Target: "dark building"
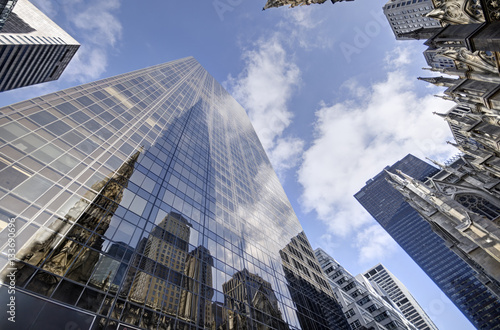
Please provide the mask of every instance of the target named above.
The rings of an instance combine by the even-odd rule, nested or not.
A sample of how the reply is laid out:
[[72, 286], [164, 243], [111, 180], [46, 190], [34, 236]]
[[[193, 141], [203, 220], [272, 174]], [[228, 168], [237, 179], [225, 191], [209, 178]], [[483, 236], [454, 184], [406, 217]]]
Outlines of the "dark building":
[[280, 252], [289, 292], [298, 312], [298, 321], [303, 329], [316, 329], [320, 330], [335, 329], [357, 329], [356, 324], [348, 322], [344, 316], [341, 305], [335, 297], [332, 288], [328, 283], [315, 256], [311, 246], [304, 233], [303, 231], [289, 241], [291, 242], [284, 248]]
[[17, 1], [18, 0], [0, 0], [0, 32], [3, 27], [14, 7]]
[[429, 29], [442, 26], [439, 21], [431, 17], [426, 16], [434, 9], [434, 4], [429, 0], [390, 0], [383, 6], [383, 11], [394, 34], [397, 40], [411, 39], [402, 34], [418, 29]]
[[[402, 194], [392, 187], [385, 179], [389, 177], [385, 172], [381, 172], [367, 183], [359, 192], [354, 195], [357, 200], [408, 254], [450, 299], [475, 327], [482, 329], [495, 329], [500, 328], [498, 317], [500, 313], [500, 302], [497, 298], [478, 278], [478, 273], [452, 251], [448, 247], [443, 239], [434, 232], [428, 222], [419, 215], [405, 200]], [[423, 182], [440, 171], [438, 169], [411, 155], [408, 155], [385, 170], [392, 172], [399, 170]]]
[[[289, 283], [299, 270], [287, 266], [284, 270], [281, 252], [303, 230], [244, 110], [205, 70], [194, 58], [186, 58], [68, 89], [2, 108], [0, 112], [0, 263], [3, 283], [0, 287], [0, 304], [6, 304], [11, 296], [8, 285], [15, 281], [16, 327], [26, 329], [64, 328], [97, 329], [230, 329], [235, 319], [253, 329], [313, 329], [303, 325], [302, 315], [326, 329], [347, 328], [344, 314], [332, 314], [331, 309], [337, 302], [333, 299], [316, 299], [314, 286]], [[16, 254], [9, 252], [8, 239], [9, 227], [16, 230]], [[1, 318], [0, 329], [13, 328], [9, 320]], [[325, 281], [320, 271], [315, 273], [315, 281]], [[315, 303], [296, 305], [298, 298]]]
[[27, 0], [19, 0], [0, 31], [0, 91], [4, 91], [50, 81], [57, 80], [61, 75], [80, 46], [78, 42], [46, 16]]

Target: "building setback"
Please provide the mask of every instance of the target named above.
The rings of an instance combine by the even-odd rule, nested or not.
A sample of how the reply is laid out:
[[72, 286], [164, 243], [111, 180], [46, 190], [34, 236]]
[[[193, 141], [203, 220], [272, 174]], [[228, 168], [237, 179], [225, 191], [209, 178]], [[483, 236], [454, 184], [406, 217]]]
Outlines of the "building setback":
[[[448, 247], [443, 239], [433, 231], [428, 222], [419, 215], [405, 200], [403, 196], [385, 180], [390, 176], [383, 171], [368, 181], [362, 189], [354, 195], [356, 199], [409, 255], [449, 298], [474, 326], [480, 329], [494, 329], [500, 327], [497, 317], [500, 313], [500, 301], [481, 281], [481, 276], [470, 266], [452, 251]], [[439, 170], [412, 155], [408, 155], [385, 170], [392, 173], [399, 170], [419, 180], [423, 181], [440, 171]]]
[[[10, 268], [15, 267], [17, 313], [16, 325], [20, 328], [64, 328], [68, 324], [81, 329], [232, 329], [251, 328], [304, 329], [304, 316], [314, 324], [327, 324], [322, 329], [348, 329], [347, 322], [332, 295], [316, 301], [310, 280], [299, 282], [305, 276], [282, 261], [282, 252], [297, 236], [307, 242], [297, 218], [243, 108], [191, 57], [82, 85], [2, 108], [0, 132], [0, 229], [2, 281], [0, 288], [0, 303], [7, 304]], [[16, 229], [16, 256], [8, 255], [8, 228]], [[0, 328], [8, 329], [12, 324], [5, 318], [0, 318]], [[321, 272], [316, 272], [315, 283], [326, 282]], [[298, 285], [290, 284], [290, 278], [299, 279]], [[300, 304], [306, 300], [315, 301], [314, 305]]]
[[326, 275], [337, 299], [340, 303], [343, 311], [350, 323], [352, 329], [358, 329], [427, 329], [438, 330], [430, 319], [418, 328], [407, 319], [396, 305], [376, 283], [370, 282], [360, 275], [353, 276], [334, 259], [324, 251], [318, 248], [314, 251], [323, 271]]
[[376, 266], [363, 273], [363, 276], [370, 281], [375, 283], [385, 291], [389, 297], [398, 307], [406, 318], [420, 330], [425, 329], [433, 329], [437, 330], [437, 328], [406, 287], [388, 270], [381, 264]]
[[7, 20], [0, 33], [0, 92], [58, 79], [80, 46], [79, 43], [58, 26], [27, 0], [19, 0]]

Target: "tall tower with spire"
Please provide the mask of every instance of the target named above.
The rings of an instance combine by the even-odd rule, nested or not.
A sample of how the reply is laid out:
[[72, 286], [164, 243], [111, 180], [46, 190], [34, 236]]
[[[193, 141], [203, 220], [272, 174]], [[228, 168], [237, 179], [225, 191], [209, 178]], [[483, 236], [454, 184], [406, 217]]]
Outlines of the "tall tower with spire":
[[[443, 232], [437, 230], [433, 223], [428, 221], [423, 214], [417, 211], [423, 209], [431, 211], [431, 207], [425, 201], [418, 199], [413, 200], [412, 196], [401, 194], [401, 189], [395, 189], [387, 180], [393, 175], [398, 176], [397, 169], [423, 183], [430, 177], [436, 182], [440, 170], [412, 155], [408, 155], [402, 159], [386, 169], [368, 181], [364, 187], [354, 196], [358, 201], [436, 284], [471, 322], [477, 328], [493, 329], [498, 326], [497, 314], [500, 307], [500, 299], [495, 293], [495, 280], [482, 271], [469, 258], [465, 259], [454, 250], [456, 243], [443, 238]], [[468, 191], [479, 192], [480, 196], [488, 195], [487, 191], [496, 182], [487, 176], [481, 176], [481, 181], [484, 185], [474, 181], [474, 172], [469, 164], [460, 168], [461, 172], [469, 171], [469, 178], [461, 175], [463, 182], [457, 182], [456, 189], [461, 186]], [[488, 198], [477, 199], [481, 205], [488, 205], [483, 209], [487, 210], [493, 205], [500, 205]], [[459, 181], [459, 177], [454, 174], [440, 177], [446, 183]], [[457, 194], [466, 203], [469, 199], [467, 194]], [[490, 204], [482, 204], [485, 200]]]
[[395, 174], [387, 171], [389, 183], [400, 192], [415, 210], [430, 223], [434, 231], [446, 241], [447, 245], [477, 271], [483, 282], [500, 299], [500, 227], [498, 223], [500, 219], [500, 181], [491, 179], [487, 176], [470, 175], [472, 170], [465, 158], [461, 157], [449, 165], [440, 165], [442, 170], [424, 183], [400, 171]]

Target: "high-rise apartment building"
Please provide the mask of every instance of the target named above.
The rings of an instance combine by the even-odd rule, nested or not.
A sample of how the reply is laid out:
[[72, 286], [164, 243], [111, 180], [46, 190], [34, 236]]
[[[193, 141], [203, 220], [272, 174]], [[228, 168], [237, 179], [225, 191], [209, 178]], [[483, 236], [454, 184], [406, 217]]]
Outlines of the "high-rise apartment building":
[[337, 299], [341, 305], [344, 313], [348, 319], [353, 329], [427, 329], [438, 330], [428, 317], [426, 322], [417, 327], [406, 318], [398, 307], [376, 283], [370, 282], [360, 275], [354, 277], [333, 258], [324, 251], [318, 248], [314, 252], [320, 264], [323, 271], [327, 277]]
[[426, 14], [428, 14], [435, 8], [431, 0], [390, 0], [384, 5], [383, 9], [384, 13], [395, 36], [399, 40], [411, 39], [411, 38], [401, 35], [418, 29], [428, 29], [442, 26], [439, 21], [431, 17], [427, 17]]
[[406, 287], [388, 270], [382, 265], [382, 264], [378, 264], [362, 274], [364, 277], [380, 286], [385, 291], [389, 297], [398, 307], [409, 321], [416, 326], [419, 330], [424, 329], [433, 329], [437, 330], [437, 328]]
[[[128, 329], [242, 329], [309, 329], [302, 324], [304, 319], [327, 325], [316, 329], [348, 329], [346, 318], [334, 309], [337, 304], [333, 296], [318, 301], [308, 286], [290, 284], [290, 278], [303, 278], [294, 267], [285, 267], [281, 252], [298, 236], [308, 242], [244, 110], [193, 58], [187, 58], [53, 93], [0, 109], [0, 192], [0, 229], [2, 280], [0, 302], [6, 306], [11, 296], [9, 285], [15, 288], [16, 327], [33, 328]], [[16, 232], [15, 255], [9, 251], [9, 229]], [[0, 318], [0, 328], [7, 329], [12, 325], [6, 318]], [[316, 302], [313, 306], [300, 303], [307, 300]], [[318, 271], [316, 281], [326, 281]], [[329, 311], [328, 320], [319, 312]]]
[[58, 79], [78, 49], [80, 44], [46, 16], [32, 4], [26, 0], [19, 0], [5, 23], [0, 33], [0, 91], [4, 91]]
[[[457, 307], [470, 321], [477, 328], [491, 329], [500, 328], [497, 317], [500, 313], [500, 301], [480, 280], [480, 275], [464, 261], [447, 247], [446, 243], [431, 228], [428, 222], [419, 215], [405, 200], [403, 196], [386, 181], [388, 175], [383, 171], [368, 181], [362, 189], [354, 195], [358, 201], [408, 254], [450, 299]], [[424, 181], [429, 177], [436, 174], [439, 170], [412, 155], [408, 155], [385, 170], [392, 172], [399, 170], [419, 180]]]

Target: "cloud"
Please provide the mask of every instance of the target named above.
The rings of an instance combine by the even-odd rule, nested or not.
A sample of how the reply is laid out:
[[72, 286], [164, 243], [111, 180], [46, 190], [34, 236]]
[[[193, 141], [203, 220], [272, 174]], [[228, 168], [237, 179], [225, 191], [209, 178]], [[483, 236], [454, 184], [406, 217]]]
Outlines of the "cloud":
[[[357, 246], [361, 253], [360, 260], [364, 261], [377, 256], [377, 251], [383, 251], [387, 244], [385, 239], [374, 240], [371, 244], [364, 238], [377, 233], [374, 229], [366, 228], [373, 220], [355, 200], [352, 196], [372, 177], [382, 170], [386, 165], [390, 165], [410, 153], [422, 158], [426, 156], [438, 159], [448, 158], [457, 152], [444, 142], [451, 136], [445, 122], [432, 114], [433, 111], [444, 112], [451, 108], [451, 103], [434, 97], [430, 95], [420, 96], [416, 93], [415, 79], [400, 68], [387, 72], [385, 79], [376, 83], [369, 87], [359, 85], [354, 79], [343, 86], [348, 95], [347, 100], [329, 105], [324, 102], [320, 103], [320, 109], [316, 111], [315, 138], [303, 155], [303, 161], [298, 172], [298, 180], [304, 189], [300, 201], [306, 212], [315, 212], [317, 216], [328, 227], [328, 232], [334, 235], [345, 237], [363, 228], [363, 232], [357, 236]], [[401, 49], [398, 57], [392, 59], [399, 63], [405, 63], [406, 51]]]
[[122, 4], [120, 0], [99, 1], [95, 0], [88, 1], [74, 0], [62, 1], [40, 0], [35, 0], [34, 3], [42, 11], [53, 19], [74, 38], [78, 41], [81, 45], [75, 56], [70, 62], [60, 79], [68, 81], [76, 81], [83, 83], [98, 79], [106, 71], [110, 51], [114, 50], [122, 36], [122, 25], [117, 16], [117, 12]]
[[261, 142], [279, 175], [283, 176], [283, 171], [291, 167], [290, 165], [296, 163], [303, 147], [303, 142], [299, 139], [291, 136], [283, 137], [285, 129], [291, 124], [293, 116], [287, 105], [292, 96], [293, 92], [298, 86], [300, 82], [300, 70], [293, 60], [293, 56], [286, 51], [282, 43], [280, 34], [275, 34], [268, 38], [257, 41], [252, 50], [246, 50], [242, 56], [245, 63], [245, 69], [235, 78], [230, 75], [224, 84], [234, 98], [246, 109]]
[[390, 255], [397, 250], [397, 244], [387, 232], [379, 225], [372, 225], [364, 229], [356, 235], [356, 245], [359, 249], [359, 262], [362, 264], [370, 264], [376, 261], [380, 260], [381, 256], [385, 256]]
[[57, 3], [50, 0], [32, 0], [31, 2], [46, 15], [51, 18], [53, 18], [57, 15], [59, 6]]

